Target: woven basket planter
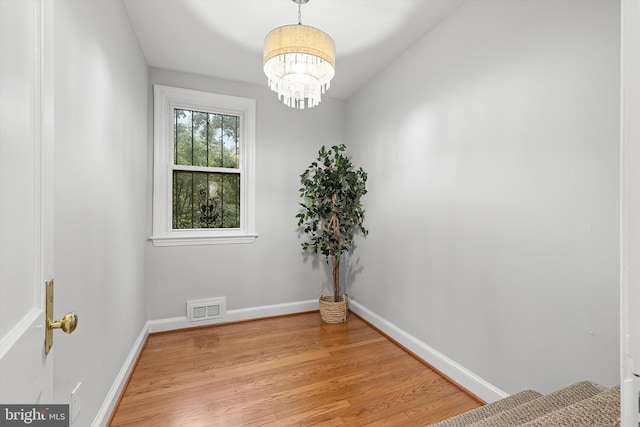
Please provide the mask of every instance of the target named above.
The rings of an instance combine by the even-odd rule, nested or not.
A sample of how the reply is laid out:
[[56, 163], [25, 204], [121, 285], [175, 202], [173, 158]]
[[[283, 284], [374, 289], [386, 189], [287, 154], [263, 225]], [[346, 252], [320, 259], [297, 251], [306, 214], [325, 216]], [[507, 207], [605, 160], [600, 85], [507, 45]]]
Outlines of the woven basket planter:
[[319, 300], [319, 308], [322, 322], [332, 324], [343, 323], [347, 321], [348, 311], [348, 298], [345, 293], [340, 301], [334, 302], [332, 296], [322, 296], [321, 293]]

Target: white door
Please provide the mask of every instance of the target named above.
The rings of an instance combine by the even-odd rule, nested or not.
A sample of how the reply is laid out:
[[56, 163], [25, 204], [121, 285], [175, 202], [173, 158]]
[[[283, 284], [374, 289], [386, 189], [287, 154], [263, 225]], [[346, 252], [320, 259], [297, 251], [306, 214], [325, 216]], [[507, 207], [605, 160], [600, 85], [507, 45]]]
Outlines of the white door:
[[622, 7], [622, 95], [621, 110], [621, 355], [622, 427], [631, 426], [637, 427], [640, 423], [640, 287], [640, 0], [624, 0], [620, 3]]
[[44, 303], [44, 282], [53, 272], [52, 210], [53, 182], [53, 90], [52, 59], [53, 55], [52, 0], [0, 0], [0, 404], [53, 404], [51, 353], [44, 355], [45, 322]]

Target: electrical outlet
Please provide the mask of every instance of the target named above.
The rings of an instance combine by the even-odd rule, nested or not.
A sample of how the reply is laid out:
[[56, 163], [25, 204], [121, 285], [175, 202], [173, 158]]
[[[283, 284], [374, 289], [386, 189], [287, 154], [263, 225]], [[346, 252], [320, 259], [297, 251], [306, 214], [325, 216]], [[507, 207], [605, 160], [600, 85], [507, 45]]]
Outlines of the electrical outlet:
[[80, 411], [81, 406], [80, 405], [81, 400], [80, 399], [80, 395], [81, 383], [78, 383], [71, 393], [70, 410], [70, 425], [74, 422], [78, 415]]

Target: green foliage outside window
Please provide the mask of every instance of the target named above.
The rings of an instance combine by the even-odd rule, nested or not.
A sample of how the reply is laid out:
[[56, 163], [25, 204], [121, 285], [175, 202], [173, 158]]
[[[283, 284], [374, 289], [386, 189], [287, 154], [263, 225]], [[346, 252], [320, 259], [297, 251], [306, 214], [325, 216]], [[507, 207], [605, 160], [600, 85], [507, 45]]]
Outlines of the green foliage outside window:
[[[239, 140], [239, 117], [219, 114], [176, 109], [174, 119], [174, 160], [173, 183], [173, 229], [224, 228], [240, 228], [240, 176], [238, 172], [240, 151]], [[189, 170], [188, 167], [199, 167], [199, 170]], [[180, 166], [187, 166], [181, 171]]]

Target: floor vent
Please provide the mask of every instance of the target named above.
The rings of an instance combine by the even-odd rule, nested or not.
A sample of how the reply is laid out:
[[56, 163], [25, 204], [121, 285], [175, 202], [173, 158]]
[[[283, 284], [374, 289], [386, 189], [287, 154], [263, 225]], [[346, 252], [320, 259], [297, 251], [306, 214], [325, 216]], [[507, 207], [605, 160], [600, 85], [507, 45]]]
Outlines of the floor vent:
[[212, 319], [223, 318], [226, 313], [226, 297], [219, 297], [221, 298], [216, 298], [197, 300], [191, 300], [187, 301], [187, 315], [189, 322], [195, 322]]

